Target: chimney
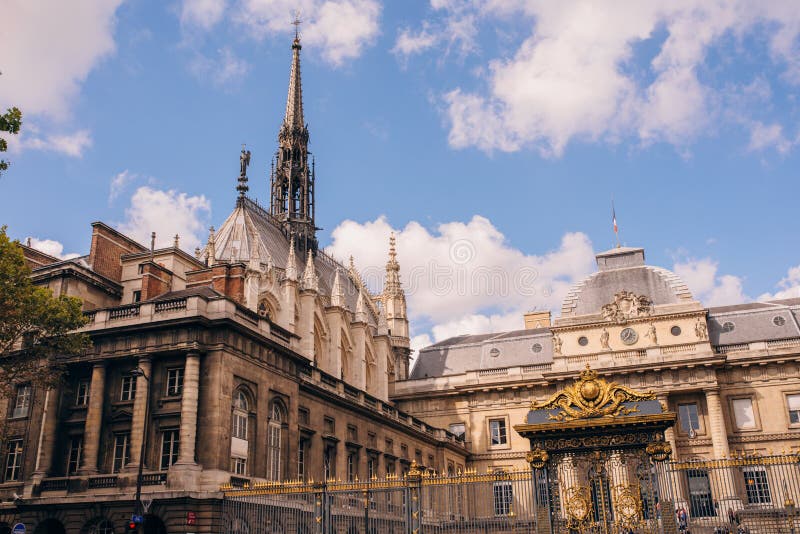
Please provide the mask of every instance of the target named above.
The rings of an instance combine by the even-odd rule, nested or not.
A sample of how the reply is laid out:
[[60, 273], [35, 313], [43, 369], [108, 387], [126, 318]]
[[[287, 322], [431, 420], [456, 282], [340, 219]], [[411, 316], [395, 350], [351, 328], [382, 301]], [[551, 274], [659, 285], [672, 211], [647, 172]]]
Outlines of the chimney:
[[547, 328], [551, 326], [551, 312], [549, 311], [531, 311], [524, 314], [524, 321], [525, 329]]

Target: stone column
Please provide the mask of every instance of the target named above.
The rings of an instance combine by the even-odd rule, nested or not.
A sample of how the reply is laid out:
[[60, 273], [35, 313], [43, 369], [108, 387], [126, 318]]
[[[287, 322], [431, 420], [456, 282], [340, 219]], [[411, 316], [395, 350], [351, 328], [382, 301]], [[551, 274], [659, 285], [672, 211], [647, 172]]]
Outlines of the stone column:
[[[674, 503], [674, 510], [683, 507], [688, 510], [689, 506], [685, 493], [683, 484], [681, 479], [680, 472], [670, 468], [668, 463], [667, 463], [665, 472], [668, 473], [669, 478], [668, 482], [671, 493], [670, 498]], [[679, 460], [675, 428], [674, 426], [664, 430], [664, 439], [670, 446], [672, 450], [672, 454], [667, 462], [676, 462]], [[669, 411], [669, 403], [667, 394], [658, 395], [658, 399], [663, 405], [665, 410]], [[662, 514], [669, 512], [673, 512], [673, 508], [668, 507], [662, 501]], [[661, 500], [666, 500], [663, 495]]]
[[199, 354], [193, 352], [186, 355], [184, 371], [184, 378], [181, 407], [180, 445], [178, 459], [175, 465], [196, 465], [195, 458], [195, 447], [197, 431], [197, 422], [199, 391], [199, 381], [200, 361]]
[[147, 423], [146, 419], [147, 405], [149, 397], [149, 380], [152, 380], [151, 372], [152, 368], [152, 364], [149, 357], [140, 357], [138, 361], [138, 366], [143, 372], [145, 376], [139, 375], [136, 380], [136, 394], [134, 399], [133, 414], [131, 426], [131, 438], [129, 446], [130, 461], [126, 467], [130, 469], [138, 469], [139, 464], [142, 460], [140, 457], [142, 444], [147, 431]]
[[93, 368], [90, 389], [90, 395], [85, 424], [83, 440], [83, 466], [80, 471], [85, 474], [98, 473], [98, 457], [102, 426], [103, 409], [105, 378], [105, 362], [96, 362]]
[[706, 401], [708, 412], [711, 439], [715, 458], [718, 459], [727, 458], [730, 454], [727, 432], [722, 412], [719, 389], [705, 390]]
[[[720, 467], [710, 470], [710, 478], [712, 486], [712, 494], [718, 497], [717, 515], [721, 518], [727, 518], [728, 509], [741, 509], [741, 502], [736, 495], [736, 488], [733, 473], [734, 468], [721, 463]], [[730, 456], [730, 452], [726, 428], [718, 389], [705, 390], [708, 411], [710, 431], [715, 459], [724, 460]]]
[[46, 399], [44, 405], [41, 427], [40, 431], [41, 433], [34, 475], [40, 478], [46, 476], [52, 468], [53, 459], [55, 444], [58, 438], [56, 434], [58, 422], [58, 410], [61, 391], [56, 388], [46, 390]]

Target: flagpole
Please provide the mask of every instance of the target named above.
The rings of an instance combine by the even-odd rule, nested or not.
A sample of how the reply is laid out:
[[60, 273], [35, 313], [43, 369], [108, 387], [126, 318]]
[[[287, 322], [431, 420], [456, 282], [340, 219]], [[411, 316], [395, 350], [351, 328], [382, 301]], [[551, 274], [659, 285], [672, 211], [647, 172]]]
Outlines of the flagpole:
[[620, 248], [620, 245], [618, 231], [618, 227], [616, 219], [614, 203], [613, 196], [612, 199], [612, 221], [614, 233], [615, 233], [616, 243], [617, 248]]

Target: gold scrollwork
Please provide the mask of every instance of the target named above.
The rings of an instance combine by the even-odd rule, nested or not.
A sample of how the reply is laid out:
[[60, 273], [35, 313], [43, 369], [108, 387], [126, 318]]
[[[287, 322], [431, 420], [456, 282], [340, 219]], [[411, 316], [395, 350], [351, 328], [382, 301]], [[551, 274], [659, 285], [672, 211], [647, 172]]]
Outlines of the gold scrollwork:
[[667, 442], [661, 441], [650, 442], [646, 447], [646, 453], [655, 461], [661, 462], [668, 459], [672, 452], [672, 446]]
[[618, 522], [622, 526], [629, 527], [633, 527], [640, 521], [641, 517], [642, 504], [639, 489], [638, 487], [626, 486], [620, 485], [615, 487], [615, 511], [617, 516]]
[[575, 486], [567, 489], [566, 500], [567, 526], [569, 530], [583, 531], [588, 524], [591, 517], [592, 505], [590, 489], [586, 486]]
[[540, 469], [544, 467], [549, 459], [549, 455], [546, 451], [538, 447], [526, 453], [526, 460], [532, 467], [536, 469]]
[[655, 394], [651, 392], [639, 392], [625, 386], [599, 378], [597, 372], [591, 369], [587, 363], [586, 369], [582, 371], [575, 383], [554, 394], [551, 398], [542, 403], [532, 403], [531, 410], [550, 409], [560, 409], [559, 413], [549, 415], [550, 419], [560, 421], [568, 421], [608, 416], [613, 417], [630, 414], [638, 411], [637, 406], [627, 407], [622, 403], [655, 399]]

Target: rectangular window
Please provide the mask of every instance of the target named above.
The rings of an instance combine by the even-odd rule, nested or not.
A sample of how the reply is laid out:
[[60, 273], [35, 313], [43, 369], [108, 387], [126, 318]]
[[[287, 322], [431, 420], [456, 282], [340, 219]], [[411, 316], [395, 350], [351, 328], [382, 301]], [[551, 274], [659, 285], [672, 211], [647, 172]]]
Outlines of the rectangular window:
[[510, 514], [513, 498], [513, 491], [511, 482], [504, 481], [502, 482], [495, 482], [493, 486], [494, 510], [496, 516], [506, 516]]
[[348, 441], [355, 442], [357, 442], [358, 438], [358, 432], [357, 427], [356, 427], [352, 425], [348, 425], [347, 430], [347, 437]]
[[415, 453], [415, 460], [419, 466], [423, 466], [422, 457], [422, 451], [416, 448]]
[[686, 434], [696, 433], [699, 429], [698, 405], [695, 402], [690, 404], [679, 404], [678, 407], [681, 431]]
[[404, 444], [401, 444], [401, 457], [405, 459], [408, 459], [408, 446]]
[[347, 455], [347, 473], [348, 481], [352, 482], [356, 479], [357, 475], [358, 467], [358, 457], [356, 453], [352, 452]]
[[301, 438], [298, 445], [298, 479], [305, 482], [305, 464], [306, 444], [306, 440]]
[[507, 445], [507, 433], [506, 422], [504, 418], [500, 419], [490, 419], [489, 422], [490, 440], [491, 446]]
[[90, 380], [82, 380], [77, 383], [76, 394], [76, 398], [75, 402], [76, 406], [84, 406], [88, 405], [90, 392]]
[[465, 433], [466, 429], [465, 427], [465, 423], [453, 423], [449, 425], [449, 431], [454, 434], [456, 439], [460, 441], [465, 441]]
[[324, 425], [323, 430], [324, 434], [331, 435], [335, 435], [335, 420], [329, 417], [324, 417]]
[[308, 409], [304, 407], [298, 407], [298, 419], [299, 423], [306, 426], [310, 424], [310, 413]]
[[21, 480], [22, 457], [23, 449], [23, 439], [14, 439], [9, 441], [7, 447], [6, 461], [5, 482]]
[[172, 429], [170, 430], [165, 430], [162, 434], [162, 442], [160, 467], [162, 470], [166, 470], [176, 462], [178, 457], [180, 438], [178, 429]]
[[232, 465], [231, 466], [231, 470], [235, 475], [246, 476], [246, 468], [247, 460], [243, 458], [231, 458]]
[[166, 396], [178, 396], [182, 395], [183, 382], [184, 376], [184, 368], [173, 368], [167, 370], [167, 379]]
[[752, 399], [748, 398], [742, 398], [738, 399], [732, 399], [732, 405], [735, 425], [739, 429], [753, 429], [757, 428], [753, 408]]
[[82, 456], [83, 436], [77, 436], [70, 439], [67, 466], [67, 475], [76, 475], [82, 464]]
[[120, 400], [123, 401], [131, 401], [135, 399], [136, 391], [136, 384], [137, 378], [133, 376], [123, 376], [122, 378]]
[[377, 477], [376, 466], [376, 458], [370, 455], [367, 462], [368, 474], [368, 478], [371, 480]]
[[12, 417], [15, 418], [27, 417], [29, 414], [32, 396], [32, 387], [28, 385], [17, 386], [16, 395]]
[[137, 303], [141, 301], [141, 290], [137, 290], [133, 291], [133, 303]]
[[689, 493], [690, 509], [689, 513], [690, 517], [714, 517], [716, 513], [713, 496], [712, 495], [710, 481], [707, 470], [691, 469], [686, 471]]
[[386, 474], [387, 476], [396, 474], [396, 469], [394, 460], [390, 460], [387, 457], [385, 466], [386, 470]]
[[771, 504], [771, 495], [766, 472], [763, 467], [751, 466], [743, 469], [748, 504]]
[[326, 481], [335, 478], [336, 474], [336, 455], [335, 446], [329, 445], [325, 447], [323, 460], [324, 464], [324, 474]]
[[234, 411], [232, 415], [232, 437], [237, 438], [243, 440], [247, 440], [247, 435], [248, 417], [246, 413], [237, 411]]
[[385, 439], [385, 450], [384, 452], [391, 454], [393, 454], [393, 440], [389, 439]]
[[130, 461], [130, 433], [122, 433], [115, 436], [114, 454], [113, 461], [113, 468], [112, 472], [117, 473], [121, 471]]
[[800, 424], [800, 394], [787, 395], [787, 400], [789, 416], [790, 424]]
[[377, 438], [376, 434], [372, 432], [368, 432], [367, 439], [367, 443], [369, 447], [376, 448], [377, 446]]

